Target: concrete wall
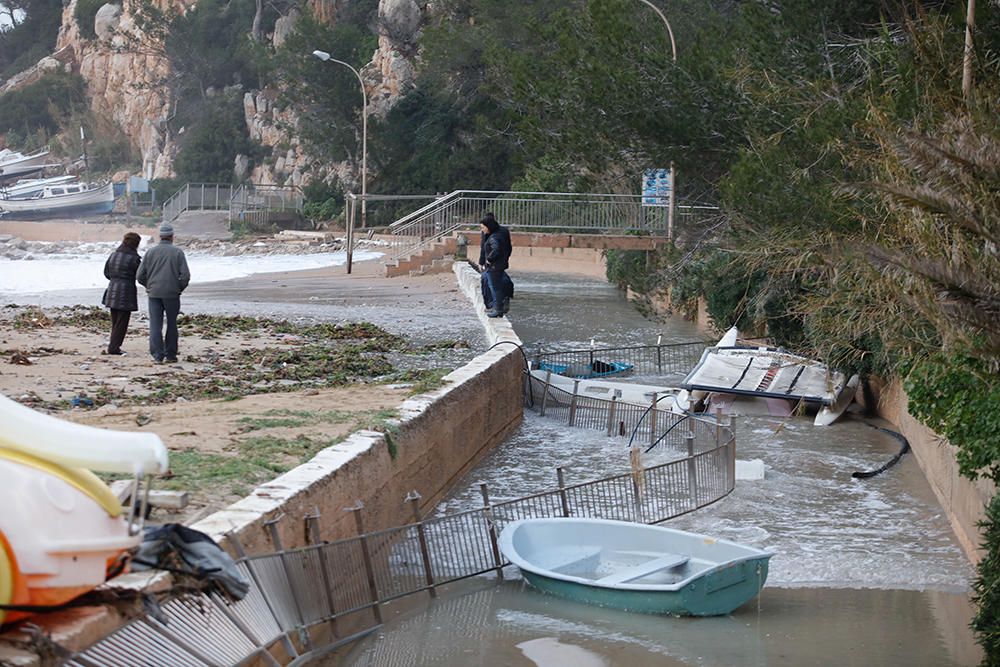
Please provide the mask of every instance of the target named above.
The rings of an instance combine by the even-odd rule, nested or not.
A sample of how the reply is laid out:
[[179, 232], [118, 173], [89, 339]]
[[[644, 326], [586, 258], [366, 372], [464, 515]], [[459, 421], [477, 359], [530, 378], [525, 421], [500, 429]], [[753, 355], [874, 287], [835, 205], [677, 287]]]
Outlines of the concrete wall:
[[956, 536], [970, 560], [975, 564], [985, 555], [979, 547], [981, 540], [977, 522], [984, 517], [986, 505], [995, 492], [993, 484], [987, 480], [971, 481], [959, 474], [955, 447], [933, 431], [915, 419], [908, 411], [908, 399], [899, 379], [895, 379], [887, 384], [874, 387], [878, 396], [877, 408], [880, 416], [893, 423], [909, 442], [913, 453], [950, 521]]
[[481, 317], [491, 345], [501, 341], [508, 342], [484, 353], [445, 377], [443, 388], [404, 401], [396, 428], [389, 435], [371, 431], [356, 432], [342, 443], [323, 450], [314, 459], [259, 487], [249, 496], [192, 526], [222, 541], [225, 534], [233, 531], [250, 554], [272, 550], [264, 523], [282, 516], [278, 526], [285, 547], [305, 545], [305, 515], [319, 509], [321, 531], [325, 540], [347, 537], [357, 533], [353, 516], [343, 510], [360, 500], [364, 503], [363, 518], [367, 531], [405, 524], [412, 520], [412, 509], [403, 499], [414, 489], [422, 496], [421, 508], [428, 511], [457, 480], [494, 446], [503, 441], [522, 419], [521, 375], [523, 363], [518, 340], [508, 320], [486, 318], [479, 288], [479, 275], [465, 264], [454, 265], [459, 284]]

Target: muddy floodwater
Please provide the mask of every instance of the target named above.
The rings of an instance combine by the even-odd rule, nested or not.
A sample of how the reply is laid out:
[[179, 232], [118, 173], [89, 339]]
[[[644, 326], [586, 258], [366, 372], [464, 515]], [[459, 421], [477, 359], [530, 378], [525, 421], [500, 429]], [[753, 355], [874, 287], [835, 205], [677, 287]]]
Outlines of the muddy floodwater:
[[[436, 601], [418, 595], [387, 606], [384, 626], [340, 659], [337, 664], [384, 667], [432, 665], [596, 666], [951, 665], [977, 665], [981, 656], [968, 625], [973, 613], [968, 591], [974, 572], [953, 536], [948, 522], [911, 453], [882, 475], [856, 480], [851, 472], [877, 468], [899, 451], [899, 440], [881, 429], [892, 425], [853, 414], [828, 428], [814, 427], [809, 419], [741, 418], [736, 420], [737, 459], [764, 461], [764, 480], [739, 480], [733, 493], [711, 506], [663, 524], [774, 550], [767, 584], [759, 596], [727, 617], [675, 618], [634, 614], [559, 600], [533, 590], [521, 580], [515, 567], [506, 567], [503, 580], [487, 575], [444, 588]], [[510, 317], [527, 348], [584, 347], [594, 343], [618, 346], [703, 339], [688, 321], [653, 322], [642, 317], [617, 289], [595, 279], [514, 273], [517, 290]], [[472, 470], [437, 507], [439, 515], [480, 506], [479, 482], [487, 483], [494, 502], [549, 489], [555, 485], [555, 467], [564, 466], [569, 484], [629, 470], [626, 443], [594, 431], [570, 429], [552, 419], [527, 412], [523, 426]], [[642, 461], [647, 466], [667, 459], [654, 449]]]

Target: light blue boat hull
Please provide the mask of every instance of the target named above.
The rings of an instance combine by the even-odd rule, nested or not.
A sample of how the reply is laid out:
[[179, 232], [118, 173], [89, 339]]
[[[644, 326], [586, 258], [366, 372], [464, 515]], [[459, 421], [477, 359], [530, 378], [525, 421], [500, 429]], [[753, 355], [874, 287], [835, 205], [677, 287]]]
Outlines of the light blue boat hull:
[[632, 612], [684, 616], [712, 616], [729, 614], [754, 598], [762, 589], [768, 574], [768, 556], [740, 562], [710, 573], [690, 583], [678, 591], [644, 591], [622, 590], [592, 586], [561, 580], [522, 570], [522, 574], [529, 584], [541, 591], [568, 600], [598, 606], [614, 608]]

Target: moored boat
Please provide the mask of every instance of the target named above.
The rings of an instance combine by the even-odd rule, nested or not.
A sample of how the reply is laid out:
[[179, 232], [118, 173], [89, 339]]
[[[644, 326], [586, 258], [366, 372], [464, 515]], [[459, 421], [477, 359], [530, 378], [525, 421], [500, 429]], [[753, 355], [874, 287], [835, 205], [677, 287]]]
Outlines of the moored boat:
[[22, 199], [0, 199], [0, 211], [8, 218], [45, 218], [80, 215], [97, 215], [110, 213], [114, 205], [114, 193], [113, 184], [109, 182], [103, 185], [85, 183], [54, 185], [46, 186], [33, 197]]
[[756, 596], [766, 581], [771, 552], [699, 534], [656, 526], [611, 520], [580, 518], [551, 518], [516, 521], [506, 526], [499, 537], [500, 548], [506, 558], [519, 567], [526, 580], [541, 591], [575, 601], [645, 613], [702, 616], [729, 614]]
[[6, 182], [30, 174], [41, 171], [46, 168], [59, 165], [48, 162], [49, 150], [44, 150], [30, 155], [25, 155], [15, 152], [9, 152], [5, 154], [0, 154], [0, 181]]

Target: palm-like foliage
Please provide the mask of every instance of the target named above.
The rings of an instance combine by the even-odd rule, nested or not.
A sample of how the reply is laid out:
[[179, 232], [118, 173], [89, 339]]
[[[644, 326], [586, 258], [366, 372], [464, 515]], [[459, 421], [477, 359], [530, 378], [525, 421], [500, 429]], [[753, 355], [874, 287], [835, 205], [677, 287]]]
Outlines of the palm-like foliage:
[[863, 254], [880, 273], [888, 288], [931, 322], [947, 345], [959, 343], [980, 358], [991, 362], [1000, 359], [1000, 141], [994, 133], [997, 128], [977, 127], [967, 115], [947, 123], [938, 138], [911, 132], [901, 133], [888, 144], [903, 176], [894, 182], [878, 182], [871, 185], [882, 201], [886, 217], [883, 223], [870, 229], [871, 241], [863, 246]]

